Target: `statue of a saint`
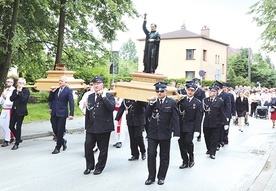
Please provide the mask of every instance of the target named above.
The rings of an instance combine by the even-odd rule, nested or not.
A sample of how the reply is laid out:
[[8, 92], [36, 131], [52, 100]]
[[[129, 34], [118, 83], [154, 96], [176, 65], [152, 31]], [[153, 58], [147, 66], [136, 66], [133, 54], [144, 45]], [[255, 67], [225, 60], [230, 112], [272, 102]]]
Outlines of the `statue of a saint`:
[[145, 13], [144, 15], [143, 30], [146, 35], [145, 43], [144, 56], [143, 61], [144, 65], [144, 69], [143, 72], [148, 73], [155, 73], [156, 68], [157, 70], [159, 53], [160, 36], [158, 32], [156, 31], [157, 25], [155, 24], [151, 24], [151, 31], [148, 31], [146, 27], [147, 22], [146, 18], [147, 14]]

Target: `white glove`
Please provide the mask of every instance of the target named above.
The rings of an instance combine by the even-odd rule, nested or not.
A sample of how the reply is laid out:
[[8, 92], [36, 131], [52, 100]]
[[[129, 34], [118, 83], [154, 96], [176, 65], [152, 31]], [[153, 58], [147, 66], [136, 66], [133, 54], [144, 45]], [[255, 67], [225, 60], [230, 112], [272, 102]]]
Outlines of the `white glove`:
[[158, 100], [156, 99], [152, 101], [149, 101], [149, 105], [153, 106], [152, 105]]
[[118, 125], [118, 121], [116, 120], [114, 120], [114, 123], [115, 129]]
[[229, 118], [225, 118], [227, 119], [227, 122], [229, 122]]
[[199, 132], [194, 132], [194, 137], [197, 137], [201, 134]]
[[229, 127], [229, 125], [224, 125], [224, 129], [227, 130]]
[[102, 92], [102, 98], [106, 97], [106, 91], [104, 89]]

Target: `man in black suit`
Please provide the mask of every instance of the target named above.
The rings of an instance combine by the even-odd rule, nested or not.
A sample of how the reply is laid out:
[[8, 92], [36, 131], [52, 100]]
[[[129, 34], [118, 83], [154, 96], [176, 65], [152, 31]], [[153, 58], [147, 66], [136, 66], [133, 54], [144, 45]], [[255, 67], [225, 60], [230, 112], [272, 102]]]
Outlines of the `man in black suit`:
[[[205, 91], [201, 88], [200, 81], [200, 79], [198, 78], [194, 78], [193, 80], [194, 84], [198, 87], [197, 88], [194, 94], [194, 97], [200, 100], [201, 101], [206, 97], [205, 95]], [[201, 130], [199, 133], [199, 136], [197, 137], [197, 141], [201, 141]]]
[[172, 132], [174, 132], [174, 136], [180, 136], [179, 123], [179, 119], [177, 105], [176, 101], [166, 96], [167, 94], [167, 87], [166, 83], [162, 82], [155, 83], [155, 87], [157, 98], [155, 101], [150, 101], [148, 106], [146, 110], [146, 116], [149, 120], [147, 132], [148, 142], [148, 171], [149, 173], [148, 178], [145, 182], [146, 185], [150, 185], [155, 181], [156, 175], [156, 164], [157, 148], [159, 144], [160, 150], [160, 163], [159, 170], [157, 176], [159, 185], [163, 185], [165, 179], [169, 164], [170, 154], [170, 144]]
[[[217, 147], [217, 150], [224, 146], [223, 138], [225, 133], [225, 131], [229, 129], [229, 124], [231, 117], [231, 99], [229, 94], [223, 90], [223, 83], [217, 81], [216, 80], [214, 85], [218, 88], [218, 91], [217, 96], [223, 100], [224, 109], [226, 114], [227, 120], [227, 122], [222, 125], [221, 124], [220, 132], [219, 143]], [[227, 141], [228, 143], [228, 140]]]
[[224, 103], [222, 99], [218, 97], [217, 98], [217, 94], [218, 88], [215, 86], [211, 86], [210, 89], [209, 96], [211, 97], [204, 98], [202, 102], [203, 104], [203, 110], [205, 114], [204, 120], [203, 123], [203, 131], [207, 150], [206, 154], [210, 155], [210, 159], [215, 159], [217, 145], [219, 144], [220, 128], [226, 123], [227, 119], [224, 107]]
[[180, 115], [180, 138], [178, 141], [181, 155], [182, 159], [182, 165], [178, 168], [182, 169], [190, 167], [190, 168], [194, 166], [194, 146], [193, 142], [194, 134], [196, 138], [197, 137], [201, 131], [201, 125], [203, 112], [202, 108], [202, 104], [200, 100], [194, 97], [195, 92], [197, 88], [196, 84], [191, 83], [187, 83], [186, 86], [187, 96], [182, 99], [178, 102], [178, 106]]
[[[87, 101], [87, 105], [85, 119], [86, 138], [85, 139], [85, 148], [86, 168], [84, 172], [85, 175], [90, 174], [91, 171], [94, 170], [93, 174], [97, 175], [101, 174], [105, 167], [107, 161], [108, 151], [108, 147], [111, 133], [114, 129], [114, 123], [113, 112], [115, 108], [115, 102], [114, 95], [106, 92], [104, 89], [104, 78], [97, 76], [92, 80], [93, 84], [94, 93], [90, 94]], [[98, 163], [95, 166], [95, 160], [94, 155], [93, 148], [95, 144], [97, 144], [99, 151]]]
[[145, 146], [142, 133], [143, 133], [146, 124], [145, 111], [147, 104], [146, 102], [136, 101], [137, 100], [124, 99], [121, 104], [114, 120], [118, 122], [122, 116], [124, 111], [126, 111], [126, 117], [128, 128], [129, 136], [130, 138], [131, 158], [127, 159], [130, 161], [138, 160], [139, 158], [139, 152], [138, 148], [139, 146], [142, 160], [146, 160], [146, 153]]
[[[53, 87], [49, 94], [48, 100], [51, 104], [51, 120], [53, 131], [57, 138], [56, 146], [52, 154], [56, 154], [60, 153], [60, 149], [62, 145], [63, 147], [64, 152], [67, 148], [67, 140], [64, 139], [64, 135], [66, 123], [67, 116], [69, 120], [73, 120], [74, 112], [74, 106], [73, 91], [67, 85], [67, 77], [65, 76], [61, 76], [59, 80], [59, 88]], [[68, 115], [68, 102], [69, 104], [70, 108], [69, 117]]]
[[[21, 137], [21, 129], [23, 121], [25, 116], [28, 115], [27, 104], [30, 95], [30, 91], [26, 88], [24, 87], [26, 83], [26, 80], [23, 78], [19, 78], [17, 84], [17, 88], [13, 90], [11, 97], [10, 96], [10, 101], [14, 102], [13, 103], [12, 109], [12, 113], [9, 126], [10, 129], [14, 135], [16, 139], [16, 141], [13, 147], [12, 146], [12, 150], [14, 150], [18, 149], [20, 143], [22, 142]], [[16, 129], [15, 127], [16, 124]]]

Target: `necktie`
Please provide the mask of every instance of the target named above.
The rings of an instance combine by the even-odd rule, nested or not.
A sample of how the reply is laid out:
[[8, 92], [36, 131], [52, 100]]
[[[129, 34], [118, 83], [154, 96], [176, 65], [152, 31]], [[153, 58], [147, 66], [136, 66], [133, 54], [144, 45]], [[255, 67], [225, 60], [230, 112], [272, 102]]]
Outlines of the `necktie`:
[[187, 98], [187, 101], [190, 102], [190, 98]]
[[160, 105], [162, 105], [162, 99], [160, 99]]
[[58, 97], [60, 94], [63, 90], [63, 88], [60, 88], [58, 93]]

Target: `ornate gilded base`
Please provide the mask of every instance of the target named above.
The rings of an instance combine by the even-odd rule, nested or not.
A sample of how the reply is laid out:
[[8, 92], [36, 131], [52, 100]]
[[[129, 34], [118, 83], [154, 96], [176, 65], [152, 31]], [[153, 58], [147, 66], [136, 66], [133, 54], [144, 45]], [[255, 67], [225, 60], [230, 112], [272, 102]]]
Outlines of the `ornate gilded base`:
[[[154, 84], [160, 81], [164, 81], [167, 77], [161, 74], [157, 74], [141, 73], [138, 72], [130, 74], [132, 75], [132, 81], [130, 82], [117, 82], [115, 87], [116, 97], [129, 99], [142, 101], [147, 102], [151, 99], [155, 99], [156, 95]], [[176, 101], [180, 97], [178, 93], [177, 92], [177, 88], [168, 86], [167, 90], [168, 90], [167, 96], [176, 99]]]
[[46, 71], [47, 74], [47, 78], [43, 79], [42, 78], [37, 80], [38, 81], [34, 84], [34, 88], [38, 90], [43, 90], [50, 91], [51, 89], [51, 87], [55, 86], [56, 87], [60, 85], [58, 84], [60, 76], [66, 76], [68, 81], [68, 85], [71, 89], [76, 90], [82, 89], [86, 89], [87, 86], [86, 85], [82, 79], [76, 79], [73, 77], [74, 71], [52, 70], [48, 71]]

